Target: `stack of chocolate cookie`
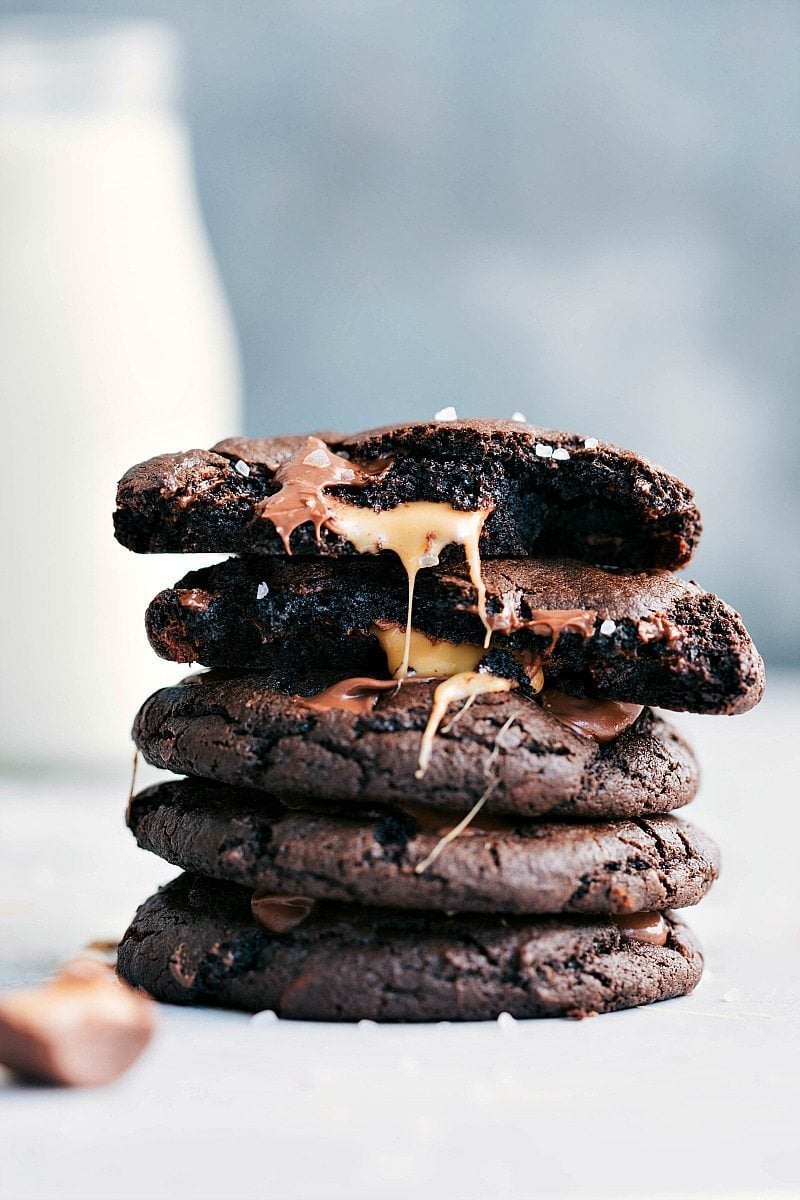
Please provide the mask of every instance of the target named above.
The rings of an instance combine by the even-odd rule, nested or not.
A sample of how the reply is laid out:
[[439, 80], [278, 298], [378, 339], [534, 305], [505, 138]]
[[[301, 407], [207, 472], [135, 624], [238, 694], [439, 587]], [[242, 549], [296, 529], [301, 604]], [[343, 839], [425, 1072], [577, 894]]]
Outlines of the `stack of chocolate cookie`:
[[127, 819], [140, 845], [186, 870], [140, 908], [119, 949], [119, 970], [127, 980], [167, 1002], [275, 1010], [280, 1016], [328, 1020], [450, 1020], [594, 1014], [687, 993], [699, 979], [703, 959], [692, 934], [671, 911], [700, 901], [717, 874], [717, 850], [703, 833], [671, 813], [693, 799], [699, 778], [692, 750], [652, 707], [731, 715], [752, 707], [763, 693], [763, 665], [738, 615], [718, 598], [670, 573], [689, 561], [700, 535], [700, 518], [689, 488], [642, 458], [610, 445], [517, 422], [439, 420], [361, 434], [225, 441], [211, 450], [164, 455], [134, 467], [119, 484], [117, 538], [135, 552], [229, 552], [238, 557], [189, 574], [151, 603], [146, 620], [152, 646], [164, 658], [211, 668], [150, 696], [134, 721], [135, 743], [149, 763], [187, 777], [160, 784], [132, 798]]

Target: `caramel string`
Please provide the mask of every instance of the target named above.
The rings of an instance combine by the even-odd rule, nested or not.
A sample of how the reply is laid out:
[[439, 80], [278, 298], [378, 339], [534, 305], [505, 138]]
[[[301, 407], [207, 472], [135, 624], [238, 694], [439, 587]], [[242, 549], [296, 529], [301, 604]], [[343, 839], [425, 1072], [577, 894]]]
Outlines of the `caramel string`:
[[[496, 774], [491, 780], [479, 799], [466, 816], [452, 829], [443, 835], [426, 858], [414, 868], [416, 874], [421, 874], [437, 859], [448, 845], [464, 832], [475, 819], [499, 783], [499, 778]], [[516, 718], [512, 715], [502, 726], [495, 738], [492, 751], [484, 768], [484, 775], [489, 775], [499, 755], [501, 739], [514, 722]]]

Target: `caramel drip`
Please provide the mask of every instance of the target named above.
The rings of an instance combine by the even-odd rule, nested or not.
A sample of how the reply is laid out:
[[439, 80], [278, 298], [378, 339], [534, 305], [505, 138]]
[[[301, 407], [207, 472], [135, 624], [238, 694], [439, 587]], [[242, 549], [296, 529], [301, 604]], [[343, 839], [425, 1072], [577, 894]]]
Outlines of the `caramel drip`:
[[315, 901], [309, 897], [276, 895], [256, 890], [251, 899], [251, 910], [254, 917], [265, 929], [276, 934], [282, 934], [290, 931], [308, 917], [314, 907]]
[[318, 437], [310, 436], [295, 454], [279, 466], [273, 478], [280, 486], [278, 491], [257, 505], [256, 516], [272, 523], [288, 554], [292, 554], [290, 542], [292, 533], [302, 525], [311, 522], [318, 542], [324, 526], [332, 527], [331, 523], [340, 502], [325, 493], [323, 489], [333, 486], [362, 487], [380, 477], [388, 468], [385, 462], [378, 463], [373, 470], [355, 465], [343, 457], [336, 454]]
[[318, 542], [324, 527], [348, 540], [359, 553], [377, 553], [387, 549], [397, 554], [406, 570], [408, 586], [405, 652], [397, 675], [408, 674], [411, 634], [411, 619], [416, 575], [420, 569], [437, 565], [442, 550], [453, 543], [463, 547], [471, 579], [477, 593], [477, 610], [486, 630], [485, 647], [489, 644], [492, 633], [486, 611], [486, 590], [481, 571], [479, 540], [491, 507], [464, 512], [445, 502], [411, 501], [380, 511], [351, 505], [324, 491], [331, 486], [361, 487], [381, 477], [389, 469], [385, 461], [375, 463], [372, 468], [359, 466], [334, 453], [320, 438], [312, 437], [274, 472], [280, 490], [257, 505], [255, 516], [271, 521], [287, 552], [291, 555], [290, 538], [295, 529], [311, 521]]
[[376, 553], [389, 549], [400, 557], [408, 578], [408, 591], [405, 648], [397, 675], [408, 674], [412, 629], [411, 622], [415, 580], [420, 569], [437, 565], [443, 548], [452, 544], [461, 545], [464, 550], [472, 582], [477, 592], [477, 611], [487, 631], [485, 646], [491, 635], [486, 612], [486, 591], [481, 572], [479, 541], [484, 523], [492, 510], [488, 508], [467, 512], [458, 510], [443, 502], [413, 501], [378, 512], [336, 502], [334, 515], [328, 523], [329, 528], [345, 537], [360, 553]]
[[[484, 648], [468, 643], [455, 643], [442, 639], [437, 639], [412, 628], [408, 642], [407, 669], [418, 675], [429, 677], [441, 677], [475, 669], [483, 656]], [[406, 633], [402, 626], [386, 622], [375, 622], [370, 631], [376, 638], [386, 656], [389, 673], [396, 677], [400, 674], [406, 653]]]
[[398, 690], [399, 683], [393, 680], [384, 680], [368, 677], [355, 677], [338, 681], [314, 696], [308, 697], [295, 696], [298, 705], [313, 711], [324, 712], [332, 710], [348, 711], [360, 715], [365, 715], [373, 709], [380, 693]]
[[591, 738], [600, 743], [610, 742], [631, 726], [639, 718], [644, 706], [613, 701], [573, 697], [553, 688], [548, 688], [541, 692], [541, 703], [547, 713], [577, 734]]
[[428, 768], [432, 755], [435, 736], [450, 704], [462, 700], [467, 700], [469, 704], [477, 695], [506, 692], [516, 687], [516, 681], [486, 673], [470, 672], [464, 672], [450, 676], [438, 685], [434, 692], [433, 703], [426, 727], [422, 737], [418, 760], [418, 767], [415, 773], [417, 779], [423, 778]]
[[615, 915], [610, 918], [624, 935], [632, 940], [659, 946], [664, 946], [668, 938], [669, 928], [662, 914], [658, 912], [641, 912], [630, 914]]

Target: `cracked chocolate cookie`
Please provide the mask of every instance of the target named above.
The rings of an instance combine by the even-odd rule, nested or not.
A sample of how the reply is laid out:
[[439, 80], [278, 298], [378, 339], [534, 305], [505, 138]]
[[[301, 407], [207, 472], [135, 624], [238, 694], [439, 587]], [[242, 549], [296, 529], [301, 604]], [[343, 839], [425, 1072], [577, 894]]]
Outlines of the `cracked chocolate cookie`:
[[[493, 647], [519, 650], [544, 658], [547, 681], [565, 692], [703, 713], [745, 712], [759, 701], [764, 687], [764, 665], [738, 613], [715, 596], [665, 571], [620, 575], [572, 560], [505, 560], [484, 561], [482, 571]], [[383, 673], [403, 639], [397, 637], [407, 618], [404, 568], [394, 556], [362, 556], [356, 559], [292, 560], [266, 557], [235, 559], [189, 573], [172, 588], [162, 591], [149, 606], [145, 623], [152, 646], [163, 658], [213, 667], [270, 668], [283, 659], [312, 668], [320, 662], [341, 666], [343, 675]], [[458, 566], [421, 571], [415, 586], [413, 629], [426, 638], [428, 670], [437, 650], [450, 665], [449, 642], [474, 649], [473, 665], [482, 659], [485, 629], [478, 613], [478, 595], [467, 569]]]
[[[281, 673], [210, 673], [193, 675], [181, 685], [160, 689], [143, 704], [132, 730], [135, 742], [149, 763], [176, 772], [304, 800], [355, 804], [420, 803], [442, 811], [467, 812], [484, 794], [486, 813], [563, 819], [626, 818], [669, 811], [691, 801], [698, 783], [697, 766], [688, 745], [664, 719], [649, 710], [603, 702], [560, 704], [558, 692], [544, 691], [541, 703], [502, 688], [509, 681], [496, 679], [498, 690], [479, 696], [465, 709], [449, 706], [436, 736], [430, 737], [438, 680], [409, 679], [400, 686], [392, 680], [348, 681], [339, 687], [330, 675], [305, 676], [289, 669]], [[420, 769], [426, 731], [430, 759], [424, 774]]]
[[623, 917], [531, 917], [451, 916], [321, 903], [296, 905], [292, 916], [274, 932], [281, 906], [253, 902], [252, 893], [235, 885], [184, 874], [151, 897], [138, 911], [119, 947], [118, 968], [124, 979], [168, 1003], [222, 1006], [252, 1011], [270, 1009], [285, 1018], [336, 1021], [376, 1020], [381, 1022], [494, 1019], [504, 1012], [518, 1018], [577, 1016], [606, 1012], [686, 994], [696, 986], [702, 970], [702, 955], [690, 931], [670, 914], [640, 914]]
[[115, 529], [120, 543], [137, 552], [186, 551], [311, 555], [345, 555], [360, 550], [392, 549], [406, 537], [404, 506], [435, 506], [408, 513], [409, 522], [436, 531], [438, 537], [413, 558], [437, 558], [441, 549], [457, 543], [486, 558], [562, 554], [606, 566], [635, 568], [676, 567], [689, 562], [702, 528], [692, 492], [682, 482], [634, 453], [591, 439], [511, 421], [463, 420], [398, 425], [349, 437], [338, 434], [257, 440], [229, 439], [208, 450], [161, 455], [131, 468], [119, 483]]
[[279, 895], [403, 908], [506, 913], [623, 913], [684, 907], [699, 902], [718, 874], [718, 852], [712, 841], [690, 823], [664, 816], [628, 821], [575, 825], [521, 821], [478, 814], [471, 824], [442, 848], [441, 839], [454, 828], [455, 820], [428, 808], [394, 806], [377, 809], [297, 811], [266, 795], [255, 802], [251, 792], [188, 778], [148, 788], [133, 799], [126, 820], [141, 847], [184, 869]]

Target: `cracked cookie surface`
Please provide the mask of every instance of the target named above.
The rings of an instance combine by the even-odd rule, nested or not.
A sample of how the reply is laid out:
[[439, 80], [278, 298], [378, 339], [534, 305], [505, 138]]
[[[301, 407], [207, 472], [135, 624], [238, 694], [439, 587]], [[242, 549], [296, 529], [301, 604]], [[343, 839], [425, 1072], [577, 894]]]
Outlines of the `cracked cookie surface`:
[[371, 712], [359, 715], [343, 710], [313, 711], [298, 703], [297, 692], [308, 697], [334, 681], [328, 675], [309, 676], [287, 670], [282, 673], [210, 673], [192, 676], [181, 685], [161, 689], [145, 702], [135, 720], [133, 738], [148, 762], [173, 772], [264, 791], [286, 798], [362, 805], [411, 802], [453, 812], [467, 813], [491, 785], [485, 805], [486, 813], [567, 819], [623, 818], [668, 812], [691, 801], [698, 784], [698, 768], [688, 744], [662, 717], [646, 708], [631, 727], [604, 746], [571, 730], [517, 692], [480, 696], [455, 724], [438, 732], [425, 778], [416, 777], [421, 738], [431, 711], [435, 681], [413, 681], [381, 694]]
[[718, 852], [712, 840], [687, 821], [661, 816], [629, 821], [571, 825], [479, 816], [422, 871], [418, 870], [456, 820], [429, 809], [390, 807], [372, 810], [292, 809], [266, 795], [256, 803], [251, 792], [188, 778], [156, 785], [133, 798], [127, 821], [140, 846], [187, 870], [274, 893], [361, 904], [452, 911], [528, 913], [619, 913], [680, 908], [699, 902], [718, 874]]

